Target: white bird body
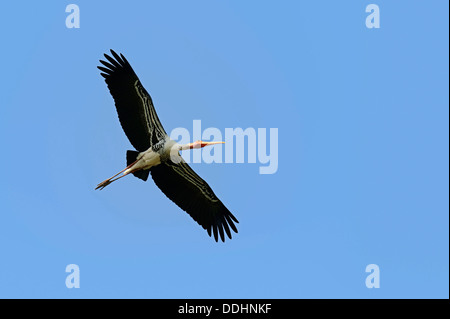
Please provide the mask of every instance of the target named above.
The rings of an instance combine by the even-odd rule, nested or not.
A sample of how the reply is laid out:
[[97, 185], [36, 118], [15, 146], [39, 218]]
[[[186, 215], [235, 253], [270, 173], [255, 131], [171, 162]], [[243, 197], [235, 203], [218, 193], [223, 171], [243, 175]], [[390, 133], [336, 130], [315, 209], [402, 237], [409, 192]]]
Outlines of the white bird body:
[[179, 151], [183, 149], [189, 149], [189, 147], [185, 147], [179, 144], [167, 136], [164, 140], [157, 144], [149, 148], [145, 151], [141, 152], [137, 155], [136, 160], [130, 167], [124, 170], [123, 175], [126, 175], [134, 171], [143, 170], [147, 170], [154, 166], [161, 164], [161, 160], [162, 158], [166, 159], [170, 155], [175, 163], [177, 158], [180, 162], [182, 159], [180, 155], [179, 156]]
[[150, 147], [147, 151], [139, 153], [137, 160], [132, 166], [126, 169], [123, 173], [123, 175], [126, 175], [134, 171], [141, 170], [146, 170], [161, 163], [161, 155], [157, 152], [153, 151]]

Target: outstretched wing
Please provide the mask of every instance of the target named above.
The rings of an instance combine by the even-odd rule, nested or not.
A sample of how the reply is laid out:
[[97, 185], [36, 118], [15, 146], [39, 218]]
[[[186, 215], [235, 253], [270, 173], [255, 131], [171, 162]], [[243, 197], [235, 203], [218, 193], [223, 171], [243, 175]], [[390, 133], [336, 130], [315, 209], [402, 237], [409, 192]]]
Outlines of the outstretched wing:
[[235, 232], [238, 232], [234, 222], [239, 222], [217, 197], [207, 183], [192, 170], [190, 166], [183, 161], [178, 164], [176, 164], [168, 160], [150, 169], [153, 180], [166, 196], [186, 212], [200, 225], [207, 230], [210, 237], [212, 232], [217, 243], [219, 234], [222, 241], [225, 241], [224, 230], [230, 239], [232, 238], [230, 228]]
[[111, 94], [113, 96], [121, 125], [130, 142], [137, 150], [141, 152], [146, 150], [151, 146], [157, 143], [167, 135], [159, 120], [153, 105], [152, 99], [139, 80], [129, 63], [121, 53], [120, 55], [111, 50], [112, 57], [104, 55], [107, 61], [99, 60], [104, 66], [97, 66], [102, 71], [101, 75], [104, 77]]

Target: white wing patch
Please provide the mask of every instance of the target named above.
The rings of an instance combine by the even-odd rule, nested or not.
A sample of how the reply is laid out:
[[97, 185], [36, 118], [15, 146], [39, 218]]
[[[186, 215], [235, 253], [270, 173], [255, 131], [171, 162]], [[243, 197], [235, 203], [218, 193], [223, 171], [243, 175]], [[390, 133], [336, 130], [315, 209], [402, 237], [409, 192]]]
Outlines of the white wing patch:
[[[160, 141], [164, 138], [166, 134], [158, 118], [154, 109], [153, 104], [145, 90], [141, 84], [139, 80], [136, 80], [134, 84], [136, 91], [144, 106], [144, 112], [148, 131], [150, 132], [150, 145], [152, 145], [154, 140]], [[153, 133], [156, 133], [156, 139], [154, 139]]]

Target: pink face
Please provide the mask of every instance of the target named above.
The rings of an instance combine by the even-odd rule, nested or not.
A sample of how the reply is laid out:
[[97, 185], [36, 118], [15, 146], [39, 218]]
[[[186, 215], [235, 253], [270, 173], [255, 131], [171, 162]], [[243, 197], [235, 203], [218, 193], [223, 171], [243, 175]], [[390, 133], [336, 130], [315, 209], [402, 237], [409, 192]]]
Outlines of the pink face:
[[196, 141], [193, 143], [192, 144], [191, 148], [194, 149], [196, 149], [206, 146], [206, 144], [199, 140], [197, 141]]

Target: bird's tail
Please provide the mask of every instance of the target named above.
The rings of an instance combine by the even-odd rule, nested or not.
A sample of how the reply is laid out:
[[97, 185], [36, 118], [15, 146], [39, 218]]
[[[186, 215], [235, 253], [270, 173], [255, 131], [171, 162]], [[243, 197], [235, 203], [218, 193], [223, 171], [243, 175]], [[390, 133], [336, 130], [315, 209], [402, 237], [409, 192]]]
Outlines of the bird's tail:
[[[127, 162], [127, 166], [135, 162], [139, 153], [139, 152], [131, 150], [127, 150], [126, 157]], [[133, 173], [132, 174], [136, 177], [144, 181], [145, 181], [149, 178], [148, 177], [150, 170], [140, 170]]]

